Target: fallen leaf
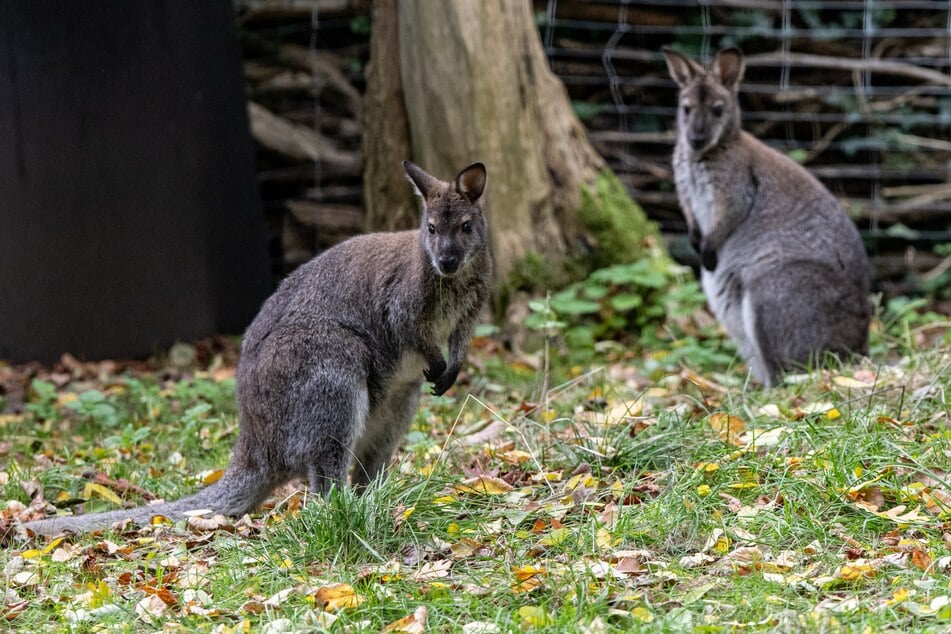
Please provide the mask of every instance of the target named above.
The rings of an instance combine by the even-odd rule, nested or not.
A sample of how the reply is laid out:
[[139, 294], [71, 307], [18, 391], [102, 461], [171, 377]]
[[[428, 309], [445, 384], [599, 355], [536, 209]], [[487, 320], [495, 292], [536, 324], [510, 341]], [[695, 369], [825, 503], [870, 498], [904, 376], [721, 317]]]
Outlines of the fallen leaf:
[[138, 602], [135, 607], [135, 612], [141, 620], [150, 625], [156, 624], [156, 619], [160, 619], [165, 613], [169, 606], [158, 596], [153, 594], [149, 594]]
[[355, 592], [354, 588], [348, 584], [344, 583], [337, 583], [327, 586], [319, 587], [314, 596], [317, 605], [326, 611], [329, 612], [356, 607], [365, 601], [365, 598]]
[[417, 571], [411, 576], [412, 580], [419, 582], [424, 582], [449, 576], [449, 571], [453, 563], [450, 559], [445, 559], [432, 562], [427, 562]]
[[932, 564], [932, 557], [923, 550], [917, 548], [911, 551], [911, 561], [915, 566], [924, 571], [928, 571]]
[[713, 413], [706, 419], [710, 426], [719, 436], [726, 443], [738, 446], [744, 444], [739, 438], [745, 429], [745, 424], [739, 417], [724, 413]]
[[513, 487], [505, 481], [493, 476], [481, 475], [463, 480], [461, 484], [457, 484], [454, 488], [455, 493], [465, 493], [481, 495], [499, 495], [510, 492]]
[[494, 623], [479, 621], [473, 621], [463, 625], [462, 630], [463, 634], [498, 634], [502, 631], [500, 627]]
[[104, 499], [117, 505], [122, 505], [122, 500], [118, 495], [110, 489], [105, 486], [92, 482], [90, 482], [85, 485], [83, 492], [83, 498], [90, 499], [95, 496]]
[[547, 569], [528, 565], [530, 566], [517, 567], [513, 569], [513, 575], [515, 579], [515, 583], [512, 587], [513, 592], [517, 594], [522, 593], [529, 592], [541, 586], [543, 582], [543, 578], [547, 573]]
[[543, 607], [535, 605], [522, 606], [518, 610], [518, 614], [521, 619], [523, 629], [542, 628], [554, 624], [554, 619]]
[[425, 632], [428, 613], [426, 606], [419, 606], [413, 613], [394, 622], [383, 628], [382, 634], [389, 632], [404, 632], [412, 634], [421, 634]]

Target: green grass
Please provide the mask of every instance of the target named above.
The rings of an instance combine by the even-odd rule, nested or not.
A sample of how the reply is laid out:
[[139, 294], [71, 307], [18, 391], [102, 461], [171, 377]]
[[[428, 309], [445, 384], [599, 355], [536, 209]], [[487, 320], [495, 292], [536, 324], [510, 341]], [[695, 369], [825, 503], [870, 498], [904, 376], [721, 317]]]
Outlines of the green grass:
[[[723, 359], [723, 340], [668, 330], [669, 340], [657, 335], [651, 349], [602, 345], [597, 353], [562, 352], [554, 335], [547, 355], [515, 357], [483, 346], [472, 353], [472, 391], [456, 388], [455, 397], [425, 398], [388, 478], [359, 493], [344, 488], [316, 502], [290, 487], [278, 491], [264, 511], [214, 530], [178, 525], [29, 542], [17, 535], [14, 519], [27, 517], [31, 495], [68, 510], [82, 504], [86, 512], [117, 507], [111, 496], [89, 487], [90, 476], [106, 474], [105, 488], [128, 505], [145, 503], [143, 492], [122, 487], [121, 479], [168, 500], [189, 493], [226, 462], [236, 434], [233, 379], [193, 369], [171, 380], [161, 374], [79, 375], [58, 383], [35, 381], [25, 413], [0, 417], [0, 493], [7, 502], [0, 521], [5, 528], [3, 621], [19, 631], [378, 631], [425, 608], [425, 631], [777, 631], [946, 631], [951, 621], [948, 506], [951, 502], [950, 356], [939, 341], [914, 337], [925, 325], [906, 317], [873, 337], [877, 360], [794, 376], [780, 387], [761, 391], [748, 384], [741, 364]], [[351, 597], [330, 613], [322, 609], [335, 592]], [[718, 351], [714, 355], [689, 354], [690, 348]]]

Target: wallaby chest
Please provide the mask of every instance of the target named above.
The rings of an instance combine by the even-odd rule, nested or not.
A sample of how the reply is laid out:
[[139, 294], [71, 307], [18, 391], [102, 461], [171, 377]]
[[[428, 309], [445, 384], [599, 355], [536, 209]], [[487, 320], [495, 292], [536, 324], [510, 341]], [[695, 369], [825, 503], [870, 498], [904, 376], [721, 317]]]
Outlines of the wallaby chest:
[[676, 186], [686, 212], [690, 214], [704, 236], [709, 234], [714, 224], [718, 212], [717, 207], [718, 202], [717, 185], [714, 172], [707, 164], [702, 161], [691, 160], [679, 151], [674, 164]]

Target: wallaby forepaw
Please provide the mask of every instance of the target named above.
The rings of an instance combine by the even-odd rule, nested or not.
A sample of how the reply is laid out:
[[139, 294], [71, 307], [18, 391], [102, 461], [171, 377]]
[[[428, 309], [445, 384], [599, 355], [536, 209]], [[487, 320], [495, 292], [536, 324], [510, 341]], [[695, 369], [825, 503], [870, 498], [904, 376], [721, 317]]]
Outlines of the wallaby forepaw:
[[441, 356], [436, 360], [431, 361], [429, 367], [424, 372], [425, 381], [436, 383], [446, 371], [447, 365], [445, 361]]
[[442, 396], [455, 382], [459, 372], [458, 368], [450, 368], [435, 380], [432, 394], [436, 396]]

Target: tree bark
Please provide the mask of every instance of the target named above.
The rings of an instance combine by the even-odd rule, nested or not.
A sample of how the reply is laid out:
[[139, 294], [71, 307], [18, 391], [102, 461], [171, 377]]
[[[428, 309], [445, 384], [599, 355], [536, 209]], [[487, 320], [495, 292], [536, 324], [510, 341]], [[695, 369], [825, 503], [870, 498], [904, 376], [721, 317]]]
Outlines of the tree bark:
[[[381, 189], [400, 158], [409, 158], [441, 178], [451, 178], [460, 168], [477, 160], [486, 164], [488, 172], [486, 208], [489, 215], [497, 281], [504, 283], [523, 261], [536, 256], [553, 270], [598, 248], [597, 241], [579, 217], [583, 187], [593, 187], [606, 164], [589, 143], [584, 127], [573, 112], [565, 87], [549, 68], [528, 0], [402, 0], [394, 7], [394, 0], [375, 0], [370, 70], [367, 84], [365, 162], [367, 211], [371, 229], [388, 228], [386, 208], [404, 199], [394, 191]], [[406, 118], [407, 141], [403, 141], [401, 123]], [[394, 85], [400, 79], [402, 99]]]
[[397, 0], [375, 0], [372, 7], [371, 58], [366, 70], [367, 84], [363, 112], [364, 200], [367, 231], [380, 230], [389, 231], [417, 226], [419, 216], [416, 204], [399, 162], [413, 158], [410, 147], [409, 126], [399, 69], [399, 40], [397, 16]]

